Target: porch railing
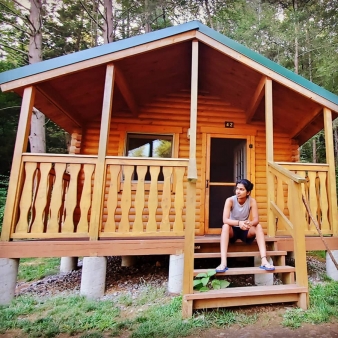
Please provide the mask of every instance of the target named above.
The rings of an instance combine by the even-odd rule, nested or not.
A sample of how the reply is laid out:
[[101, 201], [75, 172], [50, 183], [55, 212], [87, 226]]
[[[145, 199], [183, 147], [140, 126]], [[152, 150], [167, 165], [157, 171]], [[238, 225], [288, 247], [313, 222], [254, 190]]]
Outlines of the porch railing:
[[184, 236], [185, 209], [184, 178], [188, 164], [188, 159], [155, 159], [133, 158], [106, 158], [106, 195], [102, 218], [102, 224], [99, 235], [100, 237], [133, 236]]
[[[296, 275], [297, 285], [308, 287], [306, 255], [305, 236], [305, 220], [302, 205], [302, 185], [307, 182], [306, 178], [292, 172], [288, 170], [279, 164], [272, 162], [268, 162], [268, 181], [273, 194], [269, 193], [270, 198], [269, 202], [270, 208], [268, 211], [268, 218], [269, 222], [276, 221], [276, 228], [270, 226], [269, 229], [273, 228], [274, 232], [267, 235], [273, 236], [279, 232], [275, 229], [281, 228], [285, 234], [291, 235], [294, 241], [294, 251]], [[301, 300], [306, 303], [305, 299]]]
[[[10, 182], [9, 189], [17, 189], [16, 198], [13, 206], [5, 206], [13, 213], [12, 224], [3, 224], [3, 227], [9, 227], [10, 238], [56, 238], [89, 237], [91, 213], [94, 189], [94, 177], [97, 160], [97, 156], [71, 155], [24, 154], [21, 161], [20, 176], [18, 182]], [[102, 218], [99, 228], [99, 237], [119, 237], [144, 235], [151, 236], [183, 236], [185, 207], [184, 192], [184, 177], [189, 160], [173, 159], [140, 159], [121, 157], [108, 157], [106, 161], [105, 186], [105, 195], [100, 206]]]
[[[307, 201], [312, 214], [316, 218], [321, 230], [324, 235], [333, 235], [333, 221], [330, 217], [330, 211], [333, 206], [330, 200], [327, 186], [328, 178], [328, 172], [329, 166], [325, 164], [287, 163], [282, 161], [279, 165], [288, 171], [305, 180], [300, 184], [301, 192]], [[273, 176], [275, 202], [287, 217], [290, 212], [290, 207], [294, 202], [294, 197], [289, 190], [289, 178], [272, 168], [271, 173]], [[304, 229], [305, 235], [309, 236], [314, 235], [319, 235], [309, 216], [303, 203], [301, 203], [301, 208], [298, 212], [299, 222]], [[288, 234], [287, 230], [281, 223], [277, 223], [275, 230], [277, 235], [284, 235]]]

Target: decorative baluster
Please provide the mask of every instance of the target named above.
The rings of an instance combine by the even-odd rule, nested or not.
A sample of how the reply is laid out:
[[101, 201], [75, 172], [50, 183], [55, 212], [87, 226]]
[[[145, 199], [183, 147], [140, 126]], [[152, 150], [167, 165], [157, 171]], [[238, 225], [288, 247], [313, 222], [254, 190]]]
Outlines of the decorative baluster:
[[121, 219], [118, 230], [120, 232], [129, 232], [130, 228], [129, 219], [129, 213], [131, 205], [131, 181], [132, 175], [134, 171], [134, 166], [124, 166], [124, 186], [121, 201], [121, 213], [122, 211]]
[[59, 233], [60, 216], [61, 218], [60, 211], [62, 205], [63, 189], [63, 176], [66, 169], [66, 163], [55, 163], [54, 169], [55, 171], [55, 178], [53, 186], [52, 194], [51, 198], [50, 217], [47, 227], [47, 233]]
[[[317, 208], [317, 203], [316, 184], [316, 172], [309, 171], [308, 173], [309, 181], [309, 201], [310, 209], [313, 215], [313, 217], [317, 219], [318, 221]], [[309, 230], [311, 230], [316, 231], [316, 230], [315, 226], [311, 223], [310, 222]]]
[[117, 207], [118, 201], [118, 185], [120, 177], [119, 174], [120, 174], [121, 166], [119, 165], [108, 165], [108, 166], [110, 173], [110, 184], [108, 193], [107, 204], [107, 210], [108, 214], [107, 219], [105, 225], [104, 232], [115, 232], [116, 230], [115, 217], [115, 212]]
[[175, 194], [175, 200], [174, 204], [175, 208], [175, 221], [173, 227], [173, 231], [183, 231], [184, 229], [182, 215], [183, 214], [184, 202], [183, 180], [185, 169], [184, 167], [176, 167], [175, 170], [176, 185]]
[[85, 233], [89, 231], [88, 213], [91, 205], [91, 190], [92, 188], [91, 181], [95, 166], [94, 164], [84, 164], [83, 170], [84, 174], [84, 179], [82, 193], [80, 202], [80, 206], [81, 216], [79, 222], [77, 226], [77, 231], [75, 232], [81, 233]]
[[145, 177], [147, 170], [147, 166], [137, 166], [137, 173], [138, 177], [137, 188], [135, 199], [135, 220], [132, 229], [133, 232], [143, 232], [143, 223], [142, 216], [144, 208], [145, 193], [144, 185]]
[[328, 201], [328, 192], [326, 186], [327, 177], [327, 173], [325, 172], [318, 172], [319, 182], [319, 187], [320, 191], [319, 192], [320, 199], [321, 215], [321, 229], [322, 231], [327, 230], [332, 230], [329, 222], [328, 215], [328, 208], [329, 210]]
[[42, 233], [44, 230], [44, 212], [46, 207], [48, 187], [48, 175], [50, 171], [51, 167], [51, 163], [40, 163], [40, 178], [39, 182], [40, 183], [36, 182], [37, 186], [37, 192], [35, 201], [34, 205], [35, 209], [35, 217], [31, 227], [31, 233]]
[[158, 206], [158, 176], [160, 171], [160, 167], [156, 166], [150, 168], [151, 179], [150, 188], [148, 202], [149, 217], [146, 229], [147, 232], [156, 232], [157, 230], [156, 214]]
[[70, 175], [70, 180], [67, 193], [66, 196], [65, 207], [66, 217], [64, 222], [62, 226], [62, 233], [73, 233], [74, 231], [74, 226], [73, 215], [77, 202], [77, 195], [78, 179], [78, 175], [81, 168], [81, 164], [70, 164], [68, 168], [68, 171]]
[[164, 182], [163, 187], [161, 206], [162, 210], [162, 220], [160, 226], [160, 231], [170, 231], [170, 225], [169, 216], [171, 205], [171, 188], [170, 190], [171, 183], [172, 167], [163, 167]]
[[35, 163], [30, 163], [26, 162], [25, 165], [25, 179], [19, 206], [20, 216], [17, 224], [15, 230], [16, 233], [27, 233], [29, 224], [28, 223], [28, 216], [31, 209], [32, 200], [33, 196], [33, 183], [35, 175], [34, 175], [36, 170], [37, 164]]

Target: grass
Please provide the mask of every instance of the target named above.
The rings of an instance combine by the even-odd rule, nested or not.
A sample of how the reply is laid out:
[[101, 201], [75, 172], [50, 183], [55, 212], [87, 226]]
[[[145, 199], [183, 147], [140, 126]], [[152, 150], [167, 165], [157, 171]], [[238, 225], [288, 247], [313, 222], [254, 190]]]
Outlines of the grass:
[[[68, 296], [57, 296], [46, 298], [19, 296], [8, 306], [0, 306], [0, 333], [14, 333], [18, 336], [25, 335], [29, 337], [55, 337], [61, 334], [76, 335], [81, 335], [81, 338], [92, 338], [108, 336], [117, 337], [127, 332], [131, 338], [145, 338], [149, 337], [166, 338], [182, 337], [211, 328], [226, 328], [236, 325], [243, 327], [247, 325], [254, 324], [258, 321], [258, 315], [230, 309], [224, 309], [196, 312], [191, 319], [183, 320], [181, 316], [182, 297], [166, 297], [164, 287], [155, 287], [146, 284], [141, 287], [137, 296], [129, 294], [120, 295], [110, 300], [104, 300], [90, 301], [78, 295]], [[311, 285], [310, 290], [311, 307], [306, 311], [294, 308], [286, 311], [283, 317], [282, 325], [291, 328], [298, 328], [304, 323], [311, 323], [315, 324], [328, 322], [338, 317], [338, 282], [331, 280], [323, 284]]]
[[329, 322], [332, 318], [338, 318], [338, 281], [335, 281], [327, 279], [326, 283], [314, 285], [310, 285], [310, 308], [306, 311], [299, 309], [291, 309], [286, 312], [283, 319], [282, 325], [288, 327], [292, 328], [296, 328], [300, 327], [304, 323], [308, 323], [317, 324]]
[[25, 281], [27, 282], [41, 279], [47, 276], [52, 275], [58, 273], [60, 264], [60, 258], [24, 258], [20, 260], [18, 275], [18, 281]]
[[321, 260], [325, 260], [326, 258], [326, 251], [324, 250], [320, 250], [316, 251], [308, 251], [307, 254], [308, 255], [316, 258]]

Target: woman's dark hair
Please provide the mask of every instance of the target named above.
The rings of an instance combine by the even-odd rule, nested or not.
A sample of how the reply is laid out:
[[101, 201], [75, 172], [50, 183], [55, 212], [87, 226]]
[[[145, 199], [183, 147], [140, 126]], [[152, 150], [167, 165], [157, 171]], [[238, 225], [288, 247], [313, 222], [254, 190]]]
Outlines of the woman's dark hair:
[[239, 184], [243, 184], [243, 185], [248, 192], [252, 191], [254, 186], [249, 180], [245, 179], [240, 179], [236, 181], [236, 187]]

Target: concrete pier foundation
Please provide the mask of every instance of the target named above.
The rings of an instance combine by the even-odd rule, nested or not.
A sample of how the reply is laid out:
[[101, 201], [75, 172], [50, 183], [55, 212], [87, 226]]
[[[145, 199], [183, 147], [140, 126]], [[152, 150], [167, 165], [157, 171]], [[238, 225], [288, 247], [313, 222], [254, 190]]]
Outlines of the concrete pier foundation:
[[0, 258], [0, 305], [4, 305], [9, 304], [15, 295], [15, 290], [17, 279], [18, 270], [19, 264], [19, 259]]
[[72, 271], [77, 269], [78, 259], [78, 257], [61, 257], [60, 264], [60, 273], [68, 273]]
[[82, 272], [81, 281], [80, 294], [85, 296], [89, 299], [95, 299], [99, 298], [103, 296], [105, 291], [106, 272], [107, 266], [107, 261], [106, 257], [84, 257], [83, 260]]
[[[254, 275], [254, 280], [256, 285], [259, 286], [273, 285], [273, 274], [272, 272], [268, 272], [270, 273], [258, 274]], [[261, 258], [259, 257], [254, 257], [254, 265], [255, 267], [259, 267], [261, 264]], [[270, 257], [268, 260], [268, 261], [271, 265], [273, 263]]]
[[[336, 281], [338, 281], [338, 271], [328, 252], [326, 252], [326, 270], [327, 276]], [[338, 250], [333, 250], [331, 251], [335, 260], [338, 261]]]
[[183, 286], [184, 260], [184, 254], [179, 254], [181, 255], [170, 255], [169, 264], [169, 269], [168, 288], [168, 292], [171, 293], [175, 294], [179, 294], [182, 292]]

